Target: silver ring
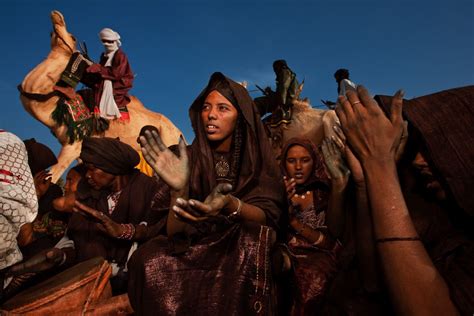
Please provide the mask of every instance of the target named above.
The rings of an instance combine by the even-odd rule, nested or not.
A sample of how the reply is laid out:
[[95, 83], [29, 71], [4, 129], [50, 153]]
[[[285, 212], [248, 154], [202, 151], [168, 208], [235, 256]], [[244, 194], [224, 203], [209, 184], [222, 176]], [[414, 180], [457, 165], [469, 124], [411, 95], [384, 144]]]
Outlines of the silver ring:
[[361, 101], [357, 101], [353, 103], [351, 104], [353, 105], [357, 105], [355, 104], [361, 103]]

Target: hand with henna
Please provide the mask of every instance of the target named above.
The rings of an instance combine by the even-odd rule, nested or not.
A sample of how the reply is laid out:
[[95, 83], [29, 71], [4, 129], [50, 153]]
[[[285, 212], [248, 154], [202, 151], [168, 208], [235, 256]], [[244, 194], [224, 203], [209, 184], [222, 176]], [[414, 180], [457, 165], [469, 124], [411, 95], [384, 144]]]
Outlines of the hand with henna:
[[212, 191], [203, 202], [194, 199], [186, 200], [182, 198], [178, 198], [175, 205], [172, 208], [176, 216], [177, 216], [185, 221], [192, 222], [199, 222], [207, 220], [212, 217], [219, 215], [223, 210], [228, 208], [232, 202], [232, 198], [230, 194], [233, 186], [228, 183], [219, 183]]
[[124, 229], [121, 224], [114, 222], [110, 217], [105, 214], [83, 204], [76, 200], [73, 208], [74, 212], [80, 213], [87, 217], [92, 218], [99, 223], [97, 223], [98, 229], [109, 236], [113, 238], [117, 238], [122, 235]]
[[190, 169], [184, 140], [181, 135], [179, 142], [179, 157], [175, 155], [172, 151], [165, 146], [159, 134], [155, 131], [146, 131], [144, 136], [140, 136], [140, 142], [143, 155], [148, 164], [152, 167], [156, 174], [162, 179], [175, 191], [182, 191], [187, 187], [190, 174]]

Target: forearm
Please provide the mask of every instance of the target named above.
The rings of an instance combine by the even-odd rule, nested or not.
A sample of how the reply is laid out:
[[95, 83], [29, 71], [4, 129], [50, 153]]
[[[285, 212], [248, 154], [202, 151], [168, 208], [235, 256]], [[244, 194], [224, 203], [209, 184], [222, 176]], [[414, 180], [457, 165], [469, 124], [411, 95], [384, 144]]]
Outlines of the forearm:
[[[258, 207], [244, 202], [240, 199], [241, 207], [239, 218], [244, 221], [250, 221], [258, 223], [264, 225], [266, 224], [266, 216], [264, 211]], [[228, 214], [238, 210], [239, 206], [239, 199], [232, 196], [228, 205], [227, 210]]]
[[317, 230], [314, 230], [310, 227], [302, 223], [298, 220], [294, 218], [293, 217], [290, 221], [290, 225], [297, 234], [301, 236], [309, 242], [313, 244], [317, 244], [318, 246], [322, 245], [326, 241], [323, 233]]
[[331, 193], [330, 193], [328, 210], [326, 216], [326, 224], [330, 233], [331, 233], [333, 237], [338, 238], [342, 235], [344, 228], [344, 207], [345, 189], [345, 185], [341, 186], [342, 185], [333, 182], [331, 188]]
[[183, 232], [188, 224], [184, 222], [177, 218], [176, 214], [173, 210], [173, 206], [176, 205], [176, 200], [179, 198], [188, 199], [188, 190], [179, 192], [175, 191], [171, 191], [171, 196], [169, 212], [167, 217], [166, 228], [167, 235], [170, 237], [177, 233]]
[[[457, 313], [453, 303], [450, 299], [448, 288], [443, 279], [436, 269], [421, 241], [396, 241], [394, 242], [380, 242], [376, 244], [387, 283], [394, 305], [400, 314], [436, 314], [451, 315]], [[388, 161], [371, 161], [363, 163], [364, 172], [367, 180], [367, 189], [369, 196], [375, 237], [379, 239], [394, 237], [409, 238], [418, 236], [405, 203], [397, 176], [395, 162], [388, 159]]]
[[378, 268], [373, 230], [369, 204], [366, 187], [366, 183], [356, 184], [355, 195], [356, 193], [356, 230], [355, 234], [356, 240], [356, 250], [363, 281], [364, 287], [368, 292], [376, 292], [379, 288], [379, 277]]

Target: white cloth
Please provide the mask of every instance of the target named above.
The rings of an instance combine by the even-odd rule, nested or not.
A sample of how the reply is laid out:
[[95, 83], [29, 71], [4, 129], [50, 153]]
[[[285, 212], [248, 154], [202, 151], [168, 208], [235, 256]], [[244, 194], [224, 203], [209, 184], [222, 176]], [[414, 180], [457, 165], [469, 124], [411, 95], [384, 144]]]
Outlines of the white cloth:
[[346, 96], [346, 92], [350, 90], [355, 90], [357, 89], [357, 85], [348, 79], [343, 79], [340, 83], [340, 90], [339, 95]]
[[10, 266], [22, 260], [23, 258], [17, 243], [17, 237], [22, 225], [32, 222], [36, 218], [38, 210], [38, 203], [33, 178], [28, 163], [28, 155], [24, 143], [16, 136], [10, 133], [0, 130], [0, 270]]
[[101, 40], [114, 41], [117, 43], [118, 47], [120, 47], [121, 46], [120, 37], [119, 33], [109, 28], [105, 28], [100, 31], [99, 36]]
[[[113, 86], [111, 80], [104, 80], [102, 92], [100, 101], [99, 106], [100, 112], [100, 116], [107, 119], [113, 119], [120, 118], [121, 114], [115, 101], [113, 91]], [[106, 53], [107, 61], [105, 65], [106, 67], [111, 66], [113, 58], [115, 54], [118, 49], [118, 46], [117, 49], [111, 52]]]

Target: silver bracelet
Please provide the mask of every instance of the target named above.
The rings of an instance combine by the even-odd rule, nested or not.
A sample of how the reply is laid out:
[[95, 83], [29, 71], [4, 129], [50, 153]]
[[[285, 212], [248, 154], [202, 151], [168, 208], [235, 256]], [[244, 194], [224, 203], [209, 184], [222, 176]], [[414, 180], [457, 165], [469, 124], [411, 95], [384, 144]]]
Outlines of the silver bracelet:
[[241, 200], [233, 196], [231, 197], [235, 199], [238, 201], [238, 206], [236, 210], [228, 215], [228, 219], [234, 220], [240, 217], [243, 203], [242, 202]]

